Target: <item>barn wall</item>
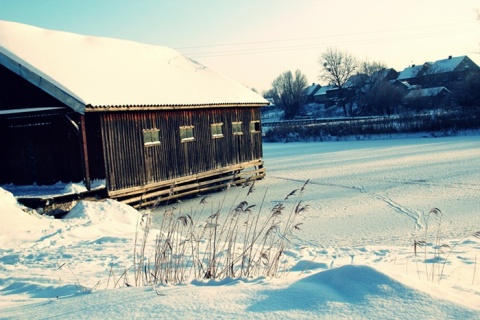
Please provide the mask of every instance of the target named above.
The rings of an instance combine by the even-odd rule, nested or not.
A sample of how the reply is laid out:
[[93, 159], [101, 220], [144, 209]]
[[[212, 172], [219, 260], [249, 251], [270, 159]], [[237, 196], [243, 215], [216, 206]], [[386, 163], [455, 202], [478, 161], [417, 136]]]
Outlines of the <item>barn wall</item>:
[[[216, 108], [214, 109], [157, 111], [141, 112], [115, 112], [101, 114], [101, 120], [104, 154], [107, 171], [107, 186], [110, 191], [123, 189], [176, 178], [211, 170], [262, 158], [262, 150], [261, 133], [251, 133], [249, 128], [251, 119], [260, 121], [260, 108]], [[143, 129], [159, 129], [160, 144], [149, 146], [144, 145]], [[180, 136], [180, 126], [194, 126], [194, 141], [182, 142]], [[223, 123], [223, 138], [213, 139], [211, 133], [211, 123]], [[232, 135], [232, 121], [241, 121], [243, 135]]]
[[97, 179], [105, 179], [105, 165], [103, 155], [102, 135], [101, 131], [100, 120], [100, 114], [86, 114], [85, 117], [86, 134], [88, 157], [90, 173], [90, 177], [92, 180]]

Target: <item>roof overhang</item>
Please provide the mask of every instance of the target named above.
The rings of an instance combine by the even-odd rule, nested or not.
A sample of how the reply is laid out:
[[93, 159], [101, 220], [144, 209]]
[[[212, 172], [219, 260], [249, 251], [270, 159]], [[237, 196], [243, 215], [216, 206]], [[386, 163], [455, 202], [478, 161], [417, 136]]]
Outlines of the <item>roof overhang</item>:
[[219, 103], [215, 104], [196, 104], [174, 105], [139, 105], [131, 106], [127, 105], [121, 106], [97, 106], [87, 105], [84, 111], [89, 113], [93, 112], [111, 112], [134, 111], [144, 111], [148, 110], [152, 111], [159, 110], [176, 110], [199, 109], [226, 108], [257, 108], [264, 107], [268, 105], [268, 103]]
[[40, 108], [30, 108], [18, 109], [0, 110], [0, 116], [18, 115], [27, 114], [35, 114], [47, 112], [58, 111], [67, 109], [68, 110], [66, 107], [42, 107]]
[[0, 64], [4, 66], [8, 69], [16, 74], [52, 96], [60, 101], [75, 111], [81, 114], [85, 114], [85, 107], [84, 103], [73, 97], [49, 81], [43, 78], [36, 73], [20, 63], [0, 52]]

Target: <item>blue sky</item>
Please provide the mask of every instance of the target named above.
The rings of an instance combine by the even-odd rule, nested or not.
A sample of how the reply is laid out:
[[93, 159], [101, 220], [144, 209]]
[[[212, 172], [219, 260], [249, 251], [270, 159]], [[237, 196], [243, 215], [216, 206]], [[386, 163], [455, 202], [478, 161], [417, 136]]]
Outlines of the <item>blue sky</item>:
[[313, 0], [156, 0], [87, 0], [77, 1], [55, 0], [0, 0], [0, 19], [24, 23], [46, 28], [90, 35], [120, 38], [175, 48], [184, 54], [246, 85], [261, 91], [269, 88], [272, 80], [284, 71], [299, 69], [306, 74], [309, 82], [319, 82], [318, 78], [320, 67], [318, 60], [322, 52], [331, 46], [348, 51], [358, 58], [383, 62], [399, 71], [413, 63], [417, 64], [445, 58], [449, 55], [468, 55], [479, 64], [480, 58], [480, 21], [475, 10], [480, 10], [480, 0], [449, 1], [445, 0], [402, 1], [358, 0], [339, 0], [335, 1]]

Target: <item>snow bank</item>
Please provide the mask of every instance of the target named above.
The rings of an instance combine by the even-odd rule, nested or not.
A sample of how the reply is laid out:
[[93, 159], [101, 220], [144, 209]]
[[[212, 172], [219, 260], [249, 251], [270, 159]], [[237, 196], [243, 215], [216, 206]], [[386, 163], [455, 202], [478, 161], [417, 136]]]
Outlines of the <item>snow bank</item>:
[[208, 319], [212, 318], [225, 319], [389, 319], [478, 319], [479, 313], [473, 310], [443, 300], [439, 300], [399, 282], [371, 267], [347, 265], [301, 278], [294, 276], [284, 279], [259, 280], [253, 281], [233, 280], [227, 284], [210, 281], [208, 285], [193, 285], [153, 288], [126, 288], [119, 290], [96, 291], [91, 294], [78, 295], [73, 298], [52, 300], [46, 304], [30, 305], [20, 310], [10, 309], [5, 310], [4, 316], [19, 316], [26, 319], [43, 315], [53, 318], [71, 317], [88, 319], [113, 318], [135, 318], [150, 319], [157, 318], [180, 319]]
[[139, 212], [131, 207], [110, 199], [106, 199], [100, 202], [81, 201], [72, 208], [69, 213], [65, 215], [64, 220], [75, 219], [82, 219], [86, 220], [93, 225], [107, 223], [111, 225], [115, 223], [124, 224], [131, 226], [137, 226]]
[[34, 211], [19, 204], [12, 193], [0, 188], [0, 219], [3, 223], [0, 223], [0, 242], [3, 248], [15, 247], [34, 240], [38, 237], [39, 233], [51, 227], [55, 224], [53, 219], [39, 215]]
[[110, 269], [114, 267], [125, 268], [131, 265], [134, 238], [139, 212], [128, 206], [110, 199], [99, 202], [79, 201], [64, 219], [59, 220], [39, 215], [33, 211], [25, 212], [25, 208], [18, 203], [11, 193], [0, 188], [0, 244], [0, 306], [9, 305], [15, 301], [27, 301], [32, 298], [48, 298], [63, 297], [88, 292], [100, 282], [108, 279]]

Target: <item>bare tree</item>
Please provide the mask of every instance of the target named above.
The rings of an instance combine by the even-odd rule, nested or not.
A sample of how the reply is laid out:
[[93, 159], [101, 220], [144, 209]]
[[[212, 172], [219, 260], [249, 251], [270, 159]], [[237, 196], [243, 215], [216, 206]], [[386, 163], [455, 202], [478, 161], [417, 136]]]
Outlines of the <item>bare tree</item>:
[[398, 88], [391, 85], [388, 81], [383, 80], [372, 83], [372, 85], [363, 97], [359, 103], [362, 107], [365, 114], [372, 115], [380, 115], [389, 116], [395, 113], [398, 113], [399, 106], [401, 106], [403, 97], [403, 92]]
[[284, 117], [287, 119], [292, 119], [296, 115], [297, 115], [301, 105], [302, 93], [307, 88], [308, 84], [307, 78], [301, 71], [297, 69], [294, 74], [290, 71], [286, 71], [275, 79], [272, 83], [275, 103], [283, 107], [284, 111]]
[[338, 89], [338, 100], [344, 112], [344, 115], [347, 116], [347, 111], [344, 100], [343, 93], [343, 87], [350, 77], [356, 73], [357, 67], [357, 61], [351, 54], [346, 51], [341, 51], [335, 48], [330, 48], [321, 54], [319, 62], [322, 67], [320, 75], [320, 79], [326, 81], [330, 84], [335, 85]]
[[368, 75], [369, 76], [370, 76], [376, 72], [387, 68], [386, 64], [382, 62], [378, 61], [374, 61], [372, 62], [367, 59], [368, 60], [361, 61], [359, 64], [359, 73], [363, 73]]

